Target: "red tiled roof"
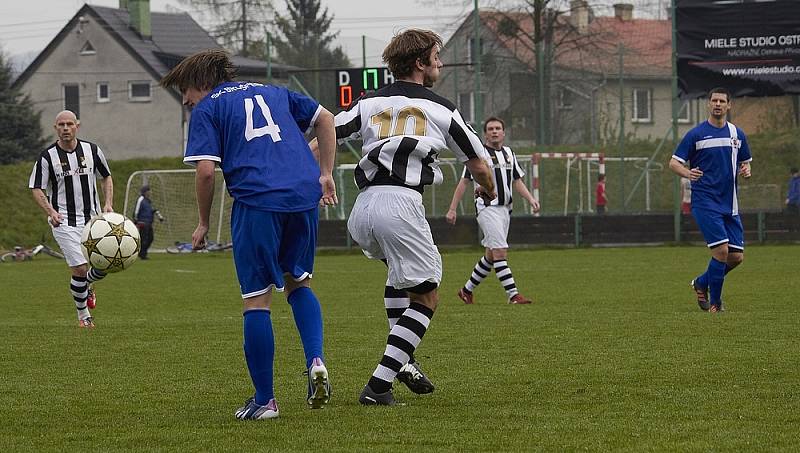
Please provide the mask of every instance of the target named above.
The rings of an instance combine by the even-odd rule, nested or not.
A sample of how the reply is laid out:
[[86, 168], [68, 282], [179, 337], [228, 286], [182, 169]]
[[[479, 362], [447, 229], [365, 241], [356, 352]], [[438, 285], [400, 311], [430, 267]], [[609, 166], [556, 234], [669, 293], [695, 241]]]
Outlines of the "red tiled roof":
[[[639, 19], [623, 20], [613, 17], [594, 17], [586, 31], [580, 34], [566, 31], [569, 27], [560, 27], [553, 38], [556, 43], [555, 64], [562, 68], [610, 75], [616, 75], [619, 71], [618, 45], [622, 43], [624, 50], [624, 72], [630, 76], [657, 77], [669, 77], [671, 73], [671, 22], [667, 20]], [[482, 22], [494, 33], [498, 41], [519, 60], [534, 70], [536, 65], [532, 42], [525, 36], [509, 37], [498, 31], [503, 17], [511, 19], [527, 35], [533, 36], [533, 19], [529, 13], [503, 13], [495, 11], [482, 11], [481, 16]], [[563, 14], [558, 20], [565, 25], [570, 18]]]

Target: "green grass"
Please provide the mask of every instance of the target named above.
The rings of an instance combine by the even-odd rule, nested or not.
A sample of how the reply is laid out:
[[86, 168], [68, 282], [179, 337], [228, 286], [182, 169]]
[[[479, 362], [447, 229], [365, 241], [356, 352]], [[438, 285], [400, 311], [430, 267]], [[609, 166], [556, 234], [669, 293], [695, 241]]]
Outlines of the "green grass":
[[252, 393], [241, 350], [241, 305], [230, 254], [211, 254], [188, 256], [157, 255], [99, 283], [95, 331], [78, 330], [68, 290], [65, 264], [45, 256], [28, 263], [0, 264], [6, 322], [0, 334], [0, 443], [4, 451], [395, 451], [402, 449], [413, 451], [797, 451], [800, 447], [800, 403], [796, 378], [800, 352], [797, 264], [798, 246], [748, 247], [746, 263], [729, 276], [725, 289], [727, 313], [712, 315], [698, 310], [686, 283], [708, 262], [704, 247], [686, 247], [512, 251], [510, 261], [519, 288], [537, 301], [533, 306], [508, 306], [497, 280], [489, 279], [478, 289], [476, 305], [464, 306], [454, 295], [481, 252], [474, 250], [445, 253], [441, 304], [417, 356], [438, 388], [432, 395], [416, 396], [403, 387], [396, 390], [396, 398], [407, 405], [393, 408], [360, 407], [356, 398], [381, 356], [387, 330], [382, 298], [385, 269], [357, 254], [327, 254], [318, 257], [313, 284], [323, 304], [326, 332], [326, 353], [334, 391], [330, 407], [316, 412], [306, 408], [303, 352], [284, 296], [278, 295], [272, 310], [276, 337], [276, 394], [282, 411], [280, 419], [260, 422], [237, 422], [232, 411]]

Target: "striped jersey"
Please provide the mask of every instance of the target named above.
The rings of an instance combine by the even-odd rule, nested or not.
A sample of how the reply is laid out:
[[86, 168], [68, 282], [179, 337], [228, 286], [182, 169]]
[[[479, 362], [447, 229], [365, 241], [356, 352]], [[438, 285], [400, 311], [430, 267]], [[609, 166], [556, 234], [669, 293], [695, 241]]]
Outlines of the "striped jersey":
[[[512, 200], [513, 182], [523, 177], [525, 174], [518, 162], [516, 156], [508, 146], [504, 146], [499, 149], [494, 149], [486, 145], [484, 146], [489, 155], [491, 162], [492, 177], [497, 191], [497, 198], [491, 201], [490, 206], [506, 206], [511, 212], [513, 199]], [[479, 197], [475, 197], [476, 211], [480, 212], [485, 206], [484, 200]], [[461, 177], [471, 180], [474, 179], [465, 165]]]
[[35, 164], [29, 180], [29, 188], [42, 189], [46, 194], [53, 208], [65, 218], [65, 224], [75, 227], [81, 227], [93, 217], [102, 211], [95, 178], [98, 174], [103, 178], [110, 176], [109, 166], [101, 149], [94, 143], [78, 140], [78, 145], [74, 150], [68, 151], [63, 149], [56, 143], [41, 153]]
[[407, 187], [422, 192], [425, 185], [440, 184], [443, 180], [442, 170], [438, 167], [438, 155], [446, 149], [452, 150], [461, 163], [473, 158], [488, 159], [482, 143], [472, 128], [466, 124], [461, 115], [452, 103], [419, 84], [405, 81], [399, 81], [363, 96], [347, 110], [335, 116], [336, 133], [339, 144], [354, 139], [363, 139], [362, 156], [354, 172], [355, 181], [360, 190], [373, 185], [391, 185]]
[[739, 163], [752, 161], [748, 143], [745, 134], [729, 121], [720, 129], [705, 121], [688, 132], [683, 138], [672, 157], [682, 163], [688, 163], [691, 169], [697, 167], [704, 172], [701, 178], [691, 183], [691, 199], [692, 207], [708, 210], [722, 214], [738, 215], [737, 179]]

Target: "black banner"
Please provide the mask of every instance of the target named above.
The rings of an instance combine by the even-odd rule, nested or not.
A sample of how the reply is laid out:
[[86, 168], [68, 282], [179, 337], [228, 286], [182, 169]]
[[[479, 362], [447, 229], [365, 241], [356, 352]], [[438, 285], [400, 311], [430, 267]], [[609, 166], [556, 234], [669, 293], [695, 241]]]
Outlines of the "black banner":
[[790, 94], [800, 94], [800, 0], [781, 0], [754, 2], [745, 0], [741, 2], [701, 0], [676, 0], [677, 46], [677, 66], [680, 97], [684, 99], [702, 97], [711, 89], [718, 86], [727, 88], [736, 96], [776, 96]]

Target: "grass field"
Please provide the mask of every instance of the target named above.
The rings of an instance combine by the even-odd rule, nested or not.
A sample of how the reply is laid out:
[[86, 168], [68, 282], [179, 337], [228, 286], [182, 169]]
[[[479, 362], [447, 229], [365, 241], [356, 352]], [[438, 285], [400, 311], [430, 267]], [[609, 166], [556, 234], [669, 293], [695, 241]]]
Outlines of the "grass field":
[[476, 305], [464, 306], [454, 295], [481, 252], [475, 250], [444, 253], [445, 274], [440, 307], [417, 355], [437, 389], [432, 395], [416, 396], [400, 385], [394, 394], [404, 407], [361, 407], [356, 400], [381, 355], [387, 331], [382, 299], [384, 267], [355, 254], [318, 256], [313, 285], [324, 306], [327, 360], [335, 393], [329, 407], [316, 412], [305, 408], [304, 359], [289, 307], [281, 294], [272, 308], [276, 337], [276, 393], [281, 411], [279, 420], [236, 422], [232, 413], [252, 392], [242, 354], [240, 302], [230, 254], [158, 255], [98, 284], [97, 328], [90, 332], [78, 329], [67, 287], [65, 264], [45, 256], [28, 263], [0, 264], [1, 308], [7, 315], [0, 337], [0, 449], [10, 452], [39, 451], [418, 451], [798, 451], [800, 447], [800, 347], [798, 246], [749, 246], [744, 265], [729, 276], [725, 289], [727, 313], [713, 315], [699, 311], [686, 284], [708, 261], [704, 247], [688, 247], [512, 251], [510, 262], [520, 289], [538, 301], [532, 306], [508, 306], [495, 279], [488, 280], [478, 289]]

